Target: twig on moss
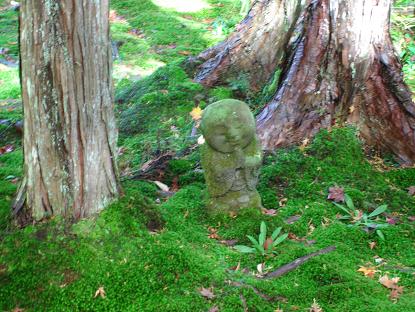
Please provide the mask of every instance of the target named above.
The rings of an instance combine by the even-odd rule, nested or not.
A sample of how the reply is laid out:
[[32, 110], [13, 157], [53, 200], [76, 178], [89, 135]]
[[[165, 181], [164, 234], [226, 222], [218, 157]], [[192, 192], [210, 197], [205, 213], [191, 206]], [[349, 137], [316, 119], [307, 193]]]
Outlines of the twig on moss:
[[336, 249], [336, 246], [330, 246], [328, 247], [320, 250], [304, 256], [299, 258], [295, 260], [294, 261], [282, 266], [276, 270], [265, 275], [261, 278], [269, 279], [272, 278], [276, 278], [281, 276], [295, 269], [310, 259], [319, 255], [326, 254]]

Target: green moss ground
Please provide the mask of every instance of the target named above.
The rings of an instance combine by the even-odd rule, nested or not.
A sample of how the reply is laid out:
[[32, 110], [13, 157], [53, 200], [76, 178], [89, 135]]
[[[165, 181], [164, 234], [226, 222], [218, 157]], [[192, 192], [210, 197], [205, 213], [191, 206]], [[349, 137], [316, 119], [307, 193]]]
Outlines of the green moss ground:
[[[18, 136], [10, 129], [0, 125], [0, 147], [11, 142], [16, 150], [0, 156], [0, 310], [11, 311], [17, 307], [32, 311], [206, 311], [216, 305], [221, 311], [244, 311], [240, 295], [244, 296], [250, 311], [273, 311], [279, 307], [285, 311], [306, 311], [315, 299], [325, 311], [415, 311], [415, 223], [407, 219], [415, 214], [415, 199], [407, 194], [407, 188], [415, 184], [415, 169], [390, 166], [386, 171], [377, 170], [366, 158], [353, 128], [323, 130], [307, 148], [283, 150], [267, 157], [260, 177], [259, 190], [265, 207], [278, 210], [277, 216], [266, 216], [257, 211], [249, 210], [234, 217], [228, 216], [212, 218], [206, 215], [204, 201], [206, 194], [203, 176], [198, 170], [200, 159], [198, 150], [183, 158], [170, 161], [164, 173], [163, 182], [171, 186], [176, 176], [181, 190], [167, 200], [160, 197], [154, 184], [144, 181], [125, 181], [123, 185], [125, 196], [94, 218], [68, 226], [58, 218], [20, 230], [14, 229], [9, 222], [10, 203], [17, 186], [13, 179], [21, 176], [22, 153]], [[124, 173], [135, 170], [145, 161], [164, 151], [180, 151], [196, 140], [190, 136], [193, 123], [189, 115], [196, 95], [202, 97], [201, 105], [232, 96], [233, 89], [219, 88], [206, 91], [190, 80], [178, 64], [185, 58], [187, 51], [194, 54], [224, 37], [238, 20], [239, 1], [208, 1], [210, 8], [195, 12], [180, 12], [155, 5], [152, 1], [113, 0], [112, 6], [118, 16], [112, 24], [113, 39], [125, 42], [120, 48], [121, 59], [115, 65], [117, 112], [120, 124], [120, 145], [124, 149], [119, 164]], [[327, 198], [328, 188], [335, 185], [343, 187], [361, 210], [370, 211], [381, 204], [388, 204], [390, 216], [400, 220], [397, 224], [384, 229], [385, 240], [339, 221], [335, 217], [340, 211]], [[278, 254], [271, 258], [241, 254], [209, 237], [209, 227], [214, 228], [223, 240], [237, 239], [239, 243], [249, 245], [247, 234], [258, 236], [260, 221], [265, 221], [270, 229], [282, 225], [284, 231], [316, 242], [310, 246], [301, 241], [287, 240], [277, 248]], [[257, 264], [264, 262], [269, 271], [330, 244], [338, 247], [334, 252], [314, 258], [296, 270], [274, 280], [259, 280], [248, 274], [228, 270], [240, 263], [240, 267], [255, 272]], [[0, 74], [0, 119], [19, 120], [22, 112], [12, 99], [19, 99], [17, 71], [8, 69]], [[0, 46], [14, 49], [16, 16], [14, 12], [0, 10]], [[385, 274], [400, 278], [405, 291], [396, 304], [388, 299], [389, 291], [377, 282], [378, 277]], [[366, 278], [357, 270], [360, 265], [376, 265], [374, 256], [383, 257], [385, 265], [379, 265], [375, 279]], [[255, 287], [264, 294], [287, 298], [280, 302], [270, 302], [257, 295], [252, 289], [233, 286], [229, 281], [244, 283]], [[215, 298], [211, 300], [204, 299], [197, 290], [202, 287], [213, 287]], [[294, 215], [301, 216], [297, 222], [288, 225], [283, 221]], [[104, 287], [106, 298], [93, 297], [99, 287]], [[163, 229], [155, 233], [148, 230], [161, 225]], [[378, 242], [374, 250], [368, 248], [371, 241]], [[0, 0], [0, 9], [7, 1]], [[279, 202], [285, 198], [286, 202], [280, 207]]]
[[[279, 207], [277, 217], [265, 216], [256, 211], [246, 211], [235, 218], [229, 217], [210, 219], [205, 213], [203, 184], [192, 180], [171, 198], [159, 205], [152, 204], [157, 196], [155, 185], [134, 180], [124, 184], [125, 196], [95, 218], [68, 227], [59, 219], [16, 231], [3, 226], [8, 231], [0, 243], [1, 256], [0, 293], [1, 309], [8, 311], [18, 306], [29, 310], [66, 311], [156, 311], [206, 311], [215, 304], [222, 311], [242, 311], [240, 292], [246, 299], [251, 311], [273, 311], [279, 306], [285, 310], [309, 307], [314, 299], [327, 311], [415, 311], [414, 275], [381, 266], [377, 277], [384, 274], [401, 277], [404, 293], [396, 304], [388, 300], [388, 291], [374, 279], [366, 278], [357, 271], [360, 265], [375, 265], [374, 256], [382, 257], [389, 267], [415, 267], [414, 243], [415, 239], [414, 222], [410, 223], [406, 217], [415, 214], [415, 200], [406, 194], [405, 188], [414, 181], [414, 170], [401, 169], [385, 172], [375, 171], [365, 159], [353, 129], [335, 129], [331, 133], [321, 132], [308, 149], [302, 152], [296, 149], [281, 151], [276, 155], [268, 158], [262, 172], [260, 190], [266, 207], [277, 208], [279, 198], [289, 198], [284, 207]], [[400, 219], [399, 223], [384, 230], [385, 241], [336, 220], [338, 209], [326, 199], [328, 187], [336, 184], [344, 187], [362, 209], [370, 210], [371, 204], [387, 203]], [[317, 242], [310, 246], [290, 239], [279, 246], [277, 256], [269, 258], [253, 255], [245, 255], [208, 238], [208, 227], [216, 227], [221, 239], [238, 239], [240, 243], [249, 244], [245, 234], [257, 235], [261, 220], [266, 221], [270, 229], [283, 225], [283, 230]], [[315, 258], [294, 271], [276, 280], [258, 280], [247, 274], [226, 271], [240, 261], [241, 267], [254, 271], [258, 263], [265, 261], [267, 268], [276, 268], [301, 256], [333, 244], [337, 251]], [[1, 188], [11, 196], [16, 186], [4, 180], [5, 175], [19, 175], [15, 164], [21, 160], [19, 151], [1, 157]], [[254, 286], [265, 294], [284, 296], [288, 301], [271, 303], [261, 298], [251, 290], [230, 286], [229, 280]], [[164, 228], [157, 234], [150, 233], [145, 225], [159, 214], [165, 220]], [[215, 299], [206, 301], [198, 292], [199, 287], [214, 287]], [[283, 221], [294, 214], [302, 216], [295, 224], [288, 225]], [[93, 298], [98, 287], [104, 287], [106, 298]], [[7, 203], [0, 206], [3, 220], [9, 210]], [[179, 172], [188, 165], [177, 163], [171, 167]], [[374, 251], [368, 247], [371, 241], [378, 242]], [[310, 234], [310, 223], [316, 229]]]

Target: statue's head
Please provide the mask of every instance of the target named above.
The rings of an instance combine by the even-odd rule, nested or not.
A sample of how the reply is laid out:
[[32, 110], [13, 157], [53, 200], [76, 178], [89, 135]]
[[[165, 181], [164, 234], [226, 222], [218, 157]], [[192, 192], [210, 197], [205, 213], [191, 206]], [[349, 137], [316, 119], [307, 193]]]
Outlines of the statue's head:
[[243, 149], [251, 143], [255, 136], [255, 120], [247, 104], [237, 100], [227, 99], [213, 103], [206, 108], [203, 113], [200, 128], [205, 139], [208, 145], [219, 152], [226, 153], [231, 153], [238, 149]]

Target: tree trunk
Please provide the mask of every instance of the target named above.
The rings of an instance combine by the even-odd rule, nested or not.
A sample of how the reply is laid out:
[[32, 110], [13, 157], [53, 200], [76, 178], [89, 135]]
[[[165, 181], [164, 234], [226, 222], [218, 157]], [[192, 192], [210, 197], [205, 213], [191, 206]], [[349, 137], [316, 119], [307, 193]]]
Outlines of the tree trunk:
[[[411, 92], [403, 81], [400, 62], [394, 52], [389, 32], [389, 19], [392, 0], [313, 0], [308, 2], [297, 19], [296, 26], [285, 29], [280, 36], [285, 38], [283, 44], [284, 50], [267, 49], [285, 57], [278, 65], [282, 71], [278, 88], [272, 99], [258, 116], [257, 123], [259, 137], [266, 150], [298, 143], [311, 137], [321, 128], [329, 128], [335, 124], [353, 123], [357, 126], [366, 142], [383, 150], [392, 152], [400, 162], [409, 165], [415, 163], [415, 106], [411, 98]], [[220, 63], [212, 72], [220, 72], [222, 79], [238, 69], [236, 67], [229, 71]], [[252, 67], [250, 73], [246, 68], [242, 69], [256, 77], [259, 68]], [[276, 1], [281, 6], [293, 0]], [[255, 28], [260, 29], [265, 26], [256, 24]], [[263, 71], [267, 73], [271, 71], [267, 66]], [[210, 81], [209, 75], [201, 81]], [[200, 71], [196, 76], [196, 80], [200, 75]], [[269, 8], [274, 4], [268, 3]]]
[[244, 20], [236, 26], [236, 31], [225, 41], [207, 50], [199, 55], [194, 62], [201, 63], [198, 69], [194, 80], [207, 86], [212, 86], [218, 84], [224, 84], [228, 80], [236, 80], [240, 78], [242, 74], [247, 73], [249, 80], [249, 84], [252, 90], [258, 91], [274, 72], [277, 65], [281, 61], [284, 54], [285, 45], [289, 39], [288, 35], [292, 33], [300, 16], [301, 11], [304, 6], [304, 1], [294, 1], [256, 0]]
[[111, 69], [111, 51], [109, 37], [109, 1], [67, 0], [24, 0], [21, 4], [21, 28], [20, 37], [22, 80], [22, 95], [24, 110], [24, 172], [25, 176], [14, 205], [14, 212], [20, 222], [27, 216], [31, 219], [37, 220], [54, 215], [77, 219], [88, 216], [101, 210], [117, 196], [119, 189], [117, 180], [116, 155], [117, 131], [113, 108]]

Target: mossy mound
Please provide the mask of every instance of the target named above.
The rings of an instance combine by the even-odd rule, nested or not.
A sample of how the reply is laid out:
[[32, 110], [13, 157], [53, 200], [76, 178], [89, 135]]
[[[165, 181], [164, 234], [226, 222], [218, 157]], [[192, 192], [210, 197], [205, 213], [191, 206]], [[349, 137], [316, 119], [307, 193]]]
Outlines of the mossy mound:
[[[154, 204], [159, 196], [154, 184], [141, 181], [131, 181], [124, 184], [125, 196], [94, 219], [85, 220], [68, 227], [59, 218], [20, 230], [9, 231], [0, 242], [0, 305], [3, 310], [11, 310], [18, 307], [28, 310], [69, 311], [79, 310], [86, 311], [152, 311], [160, 309], [171, 311], [207, 311], [215, 306], [221, 311], [237, 311], [243, 309], [242, 294], [250, 310], [263, 311], [308, 309], [315, 299], [325, 311], [372, 311], [374, 306], [379, 311], [415, 311], [413, 272], [415, 253], [411, 247], [415, 238], [414, 223], [406, 218], [414, 214], [414, 199], [404, 191], [409, 182], [414, 181], [413, 170], [400, 169], [384, 172], [376, 171], [365, 158], [353, 129], [346, 128], [320, 133], [308, 148], [303, 149], [280, 150], [275, 156], [269, 156], [262, 171], [260, 192], [269, 208], [277, 208], [276, 216], [266, 215], [257, 210], [247, 210], [237, 215], [207, 216], [205, 204], [206, 192], [203, 184], [189, 178], [187, 185], [162, 204]], [[339, 211], [327, 198], [327, 188], [334, 184], [343, 186], [361, 209], [370, 210], [372, 204], [385, 203], [399, 216], [399, 222], [383, 230], [386, 239], [382, 240], [358, 228], [339, 221], [336, 216]], [[282, 226], [284, 233], [290, 233], [290, 238], [276, 248], [277, 256], [265, 257], [258, 254], [242, 254], [227, 246], [234, 239], [239, 244], [251, 245], [246, 235], [258, 236], [260, 221], [265, 221], [269, 230]], [[293, 271], [275, 280], [263, 280], [243, 271], [256, 272], [257, 264], [265, 262], [265, 271], [273, 270], [302, 256], [331, 245], [337, 246], [335, 251], [314, 258]], [[384, 274], [401, 278], [399, 285], [404, 286], [404, 291], [396, 304], [388, 299], [389, 291], [376, 280]], [[197, 153], [188, 157], [189, 162], [173, 161], [169, 170], [174, 174], [183, 174], [197, 163]], [[377, 266], [378, 272], [373, 280], [356, 271], [360, 266]], [[1, 158], [4, 174], [9, 174], [11, 162], [16, 161], [17, 153], [10, 153]], [[203, 288], [213, 287], [214, 299], [206, 299], [198, 292]], [[154, 220], [162, 225], [162, 229], [155, 231], [147, 226]], [[258, 292], [273, 297], [283, 301], [269, 301], [259, 296]], [[95, 294], [100, 287], [105, 291], [105, 298]], [[5, 214], [9, 207], [1, 206], [1, 213]], [[369, 243], [375, 241], [375, 249], [369, 249]], [[292, 222], [286, 220], [295, 215], [297, 220]], [[240, 263], [238, 272], [231, 270]], [[374, 262], [381, 257], [382, 263]]]

